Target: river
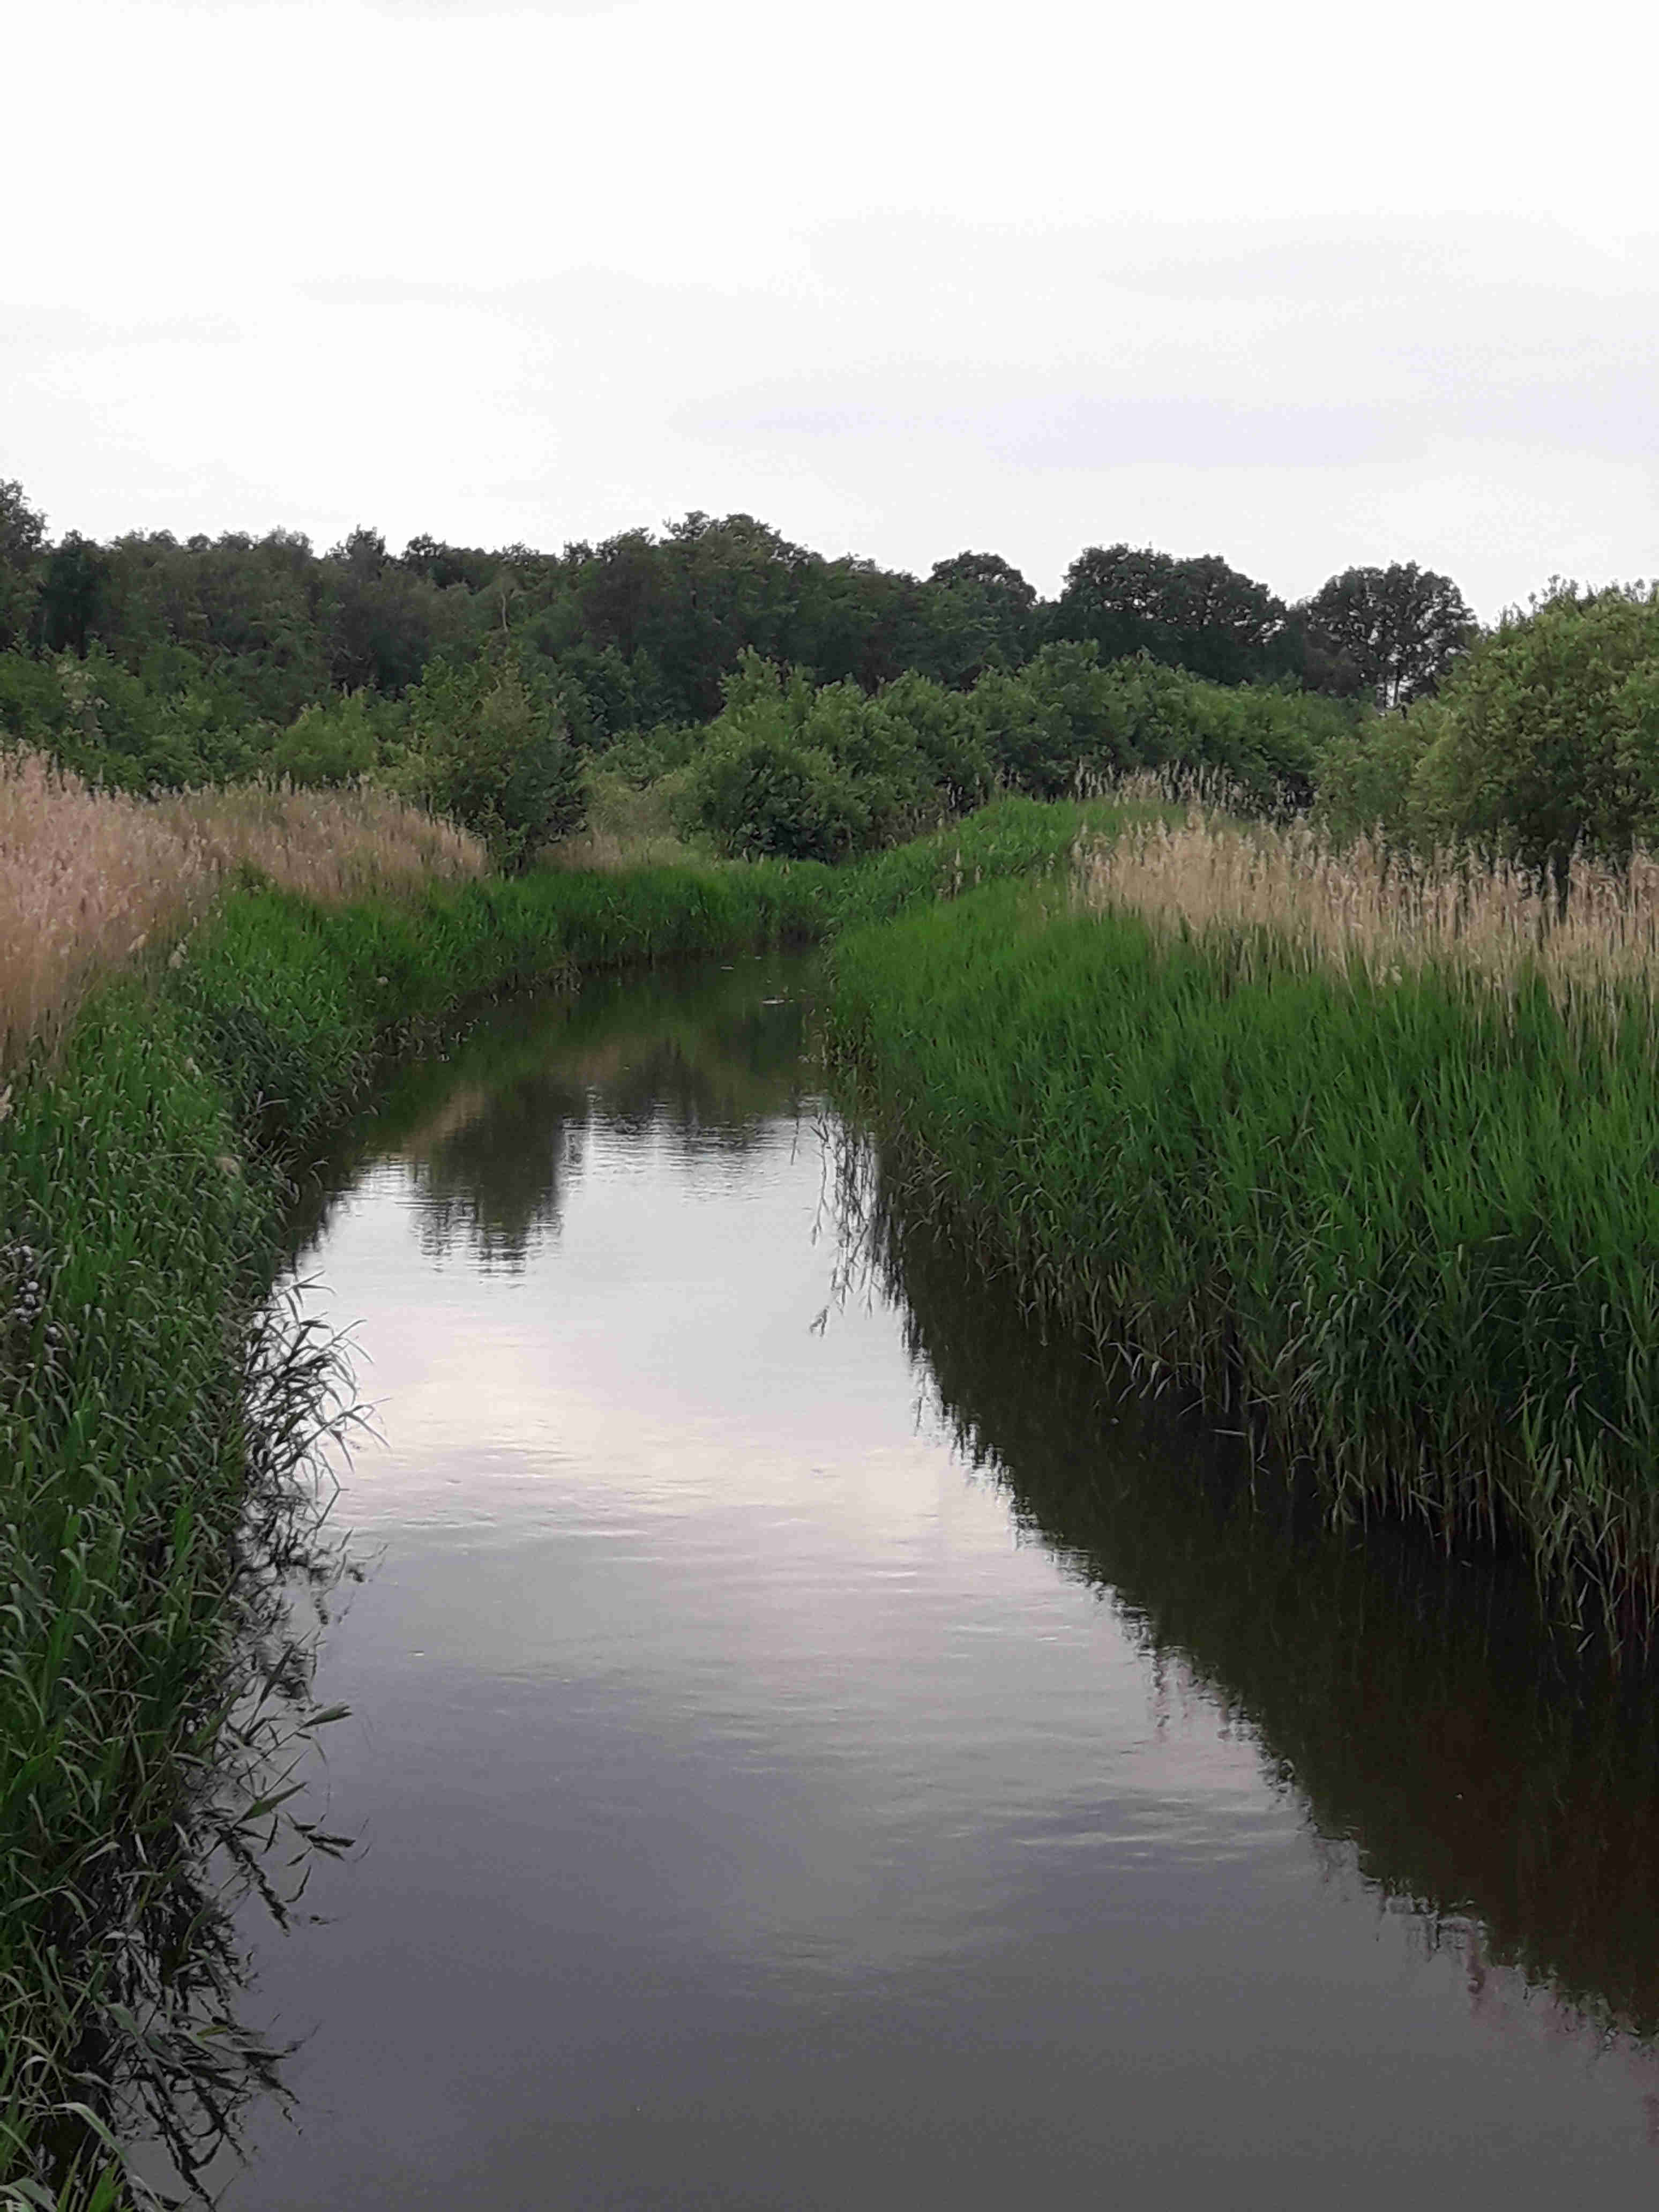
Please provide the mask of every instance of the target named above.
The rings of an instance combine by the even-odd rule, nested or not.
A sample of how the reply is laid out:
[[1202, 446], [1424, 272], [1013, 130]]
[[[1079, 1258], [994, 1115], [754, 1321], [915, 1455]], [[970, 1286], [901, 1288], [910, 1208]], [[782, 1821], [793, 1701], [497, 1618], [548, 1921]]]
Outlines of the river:
[[352, 1332], [380, 1432], [344, 1468], [337, 1516], [367, 1570], [322, 1646], [319, 1693], [349, 1704], [311, 1787], [351, 1852], [318, 1865], [291, 1932], [256, 1933], [255, 2014], [285, 2040], [295, 2112], [256, 2109], [228, 2212], [791, 2212], [1206, 2202], [1226, 2208], [1646, 2205], [1659, 2185], [1659, 1759], [1649, 1701], [1572, 1677], [1511, 1580], [1379, 1537], [1332, 1537], [1290, 1505], [1251, 1496], [1233, 1446], [1115, 1392], [1072, 1351], [1040, 1343], [969, 1257], [923, 1231], [848, 1240], [838, 1172], [854, 1158], [806, 1054], [814, 966], [781, 957], [615, 984], [504, 1008], [446, 1057], [410, 1066], [352, 1132], [302, 1260], [316, 1312]]

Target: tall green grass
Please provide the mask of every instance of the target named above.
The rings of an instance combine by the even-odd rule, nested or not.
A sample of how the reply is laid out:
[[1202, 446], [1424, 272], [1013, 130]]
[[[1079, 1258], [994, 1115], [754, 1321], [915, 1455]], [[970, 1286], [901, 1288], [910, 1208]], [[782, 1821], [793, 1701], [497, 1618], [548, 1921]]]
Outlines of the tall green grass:
[[332, 1378], [328, 1354], [264, 1301], [280, 1192], [270, 1171], [247, 1159], [199, 1038], [183, 1011], [128, 985], [109, 992], [52, 1069], [17, 1085], [0, 1155], [0, 1570], [7, 1597], [0, 1632], [0, 2177], [13, 2190], [58, 2191], [71, 2174], [95, 2191], [104, 2165], [100, 2124], [177, 2130], [184, 2166], [204, 2114], [170, 2087], [191, 2075], [210, 2095], [241, 2063], [225, 2010], [225, 1912], [204, 1881], [213, 1852], [234, 1854], [288, 1703], [301, 1728], [315, 1719], [289, 1662], [281, 1685], [264, 1674], [282, 1650], [280, 1583], [311, 1534], [316, 1496], [307, 1481], [308, 1449]]
[[1048, 878], [1068, 868], [1081, 840], [1105, 836], [1126, 819], [1154, 817], [1164, 811], [1144, 804], [1099, 801], [1068, 803], [1012, 799], [998, 801], [937, 832], [878, 854], [852, 867], [820, 871], [828, 927], [836, 933], [886, 920], [915, 907], [952, 899], [990, 882]]
[[1401, 1514], [1426, 1522], [1447, 1540], [1523, 1545], [1560, 1602], [1643, 1634], [1659, 1596], [1659, 1089], [1654, 1079], [1655, 1010], [1644, 991], [1564, 999], [1524, 976], [1511, 988], [1433, 965], [1390, 981], [1309, 964], [1261, 929], [1164, 933], [1120, 910], [1087, 915], [1015, 884], [844, 936], [833, 952], [835, 1038], [883, 1124], [902, 1133], [915, 1194], [950, 1197], [1036, 1305], [1064, 1316], [1146, 1374], [1178, 1376], [1316, 1475], [1335, 1510]]
[[164, 988], [195, 1023], [240, 1125], [288, 1149], [365, 1081], [389, 1049], [408, 1044], [461, 1006], [532, 984], [576, 981], [580, 974], [746, 946], [814, 939], [824, 930], [824, 896], [816, 872], [758, 867], [741, 870], [653, 870], [606, 875], [552, 872], [433, 891], [415, 904], [378, 902], [338, 909], [269, 889], [247, 890], [228, 903], [193, 943]]

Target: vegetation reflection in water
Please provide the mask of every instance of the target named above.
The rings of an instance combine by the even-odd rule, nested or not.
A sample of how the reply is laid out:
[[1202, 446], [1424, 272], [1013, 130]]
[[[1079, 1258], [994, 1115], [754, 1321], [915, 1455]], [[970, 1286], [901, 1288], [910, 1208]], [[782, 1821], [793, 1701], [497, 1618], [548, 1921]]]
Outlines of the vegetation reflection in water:
[[1458, 1947], [1474, 2002], [1490, 1996], [1492, 1969], [1510, 1969], [1558, 2008], [1556, 2024], [1629, 2045], [1659, 2036], [1659, 1723], [1650, 1685], [1573, 1645], [1540, 1620], [1533, 1583], [1520, 1570], [1439, 1558], [1394, 1530], [1333, 1530], [1316, 1504], [1253, 1470], [1244, 1445], [1115, 1382], [1074, 1344], [1038, 1341], [1006, 1280], [990, 1279], [945, 1225], [896, 1211], [878, 1149], [849, 1137], [842, 1158], [841, 1209], [854, 1259], [899, 1308], [919, 1373], [969, 1462], [1000, 1484], [1020, 1523], [1106, 1600], [1156, 1666], [1206, 1692], [1259, 1746], [1269, 1779], [1294, 1792], [1319, 1843], [1344, 1851], [1389, 1907], [1418, 1915], [1426, 1944]]
[[592, 981], [576, 997], [550, 995], [510, 1004], [476, 1027], [445, 1056], [411, 1062], [369, 1113], [351, 1124], [295, 1228], [301, 1249], [323, 1236], [328, 1207], [365, 1154], [396, 1154], [406, 1164], [416, 1194], [422, 1249], [436, 1257], [464, 1245], [483, 1268], [517, 1271], [538, 1242], [557, 1232], [566, 1185], [579, 1170], [596, 1105], [614, 1125], [664, 1126], [744, 1156], [760, 1144], [769, 1120], [803, 1109], [809, 1073], [803, 1057], [804, 1022], [816, 965], [808, 956], [744, 956], [718, 971]]
[[[940, 1225], [894, 1211], [878, 1150], [845, 1133], [839, 1194], [827, 1194], [851, 1285], [861, 1278], [899, 1309], [922, 1387], [936, 1398], [967, 1462], [1000, 1485], [1018, 1522], [1107, 1601], [1158, 1667], [1202, 1687], [1259, 1744], [1267, 1774], [1299, 1800], [1316, 1838], [1345, 1853], [1390, 1908], [1418, 1916], [1427, 1944], [1457, 1946], [1478, 2000], [1494, 1970], [1510, 1969], [1594, 2037], [1644, 2045], [1659, 2034], [1659, 1717], [1648, 1680], [1607, 1669], [1541, 1624], [1524, 1573], [1437, 1557], [1387, 1530], [1333, 1532], [1315, 1505], [1252, 1475], [1241, 1449], [1183, 1414], [1113, 1383], [1077, 1346], [1039, 1340], [1013, 1296]], [[578, 1000], [519, 1004], [478, 1028], [447, 1060], [413, 1065], [355, 1133], [350, 1153], [398, 1152], [411, 1164], [426, 1249], [440, 1255], [460, 1243], [485, 1267], [514, 1269], [556, 1224], [593, 1115], [678, 1128], [743, 1154], [779, 1115], [820, 1113], [806, 1042], [816, 969], [810, 959], [787, 956], [586, 990]]]

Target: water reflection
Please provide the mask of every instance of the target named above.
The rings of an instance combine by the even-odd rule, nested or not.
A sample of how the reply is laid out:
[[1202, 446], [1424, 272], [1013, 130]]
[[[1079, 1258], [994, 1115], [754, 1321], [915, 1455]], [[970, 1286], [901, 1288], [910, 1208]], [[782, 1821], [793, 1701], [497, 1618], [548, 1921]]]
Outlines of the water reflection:
[[299, 1236], [307, 1243], [324, 1232], [327, 1207], [367, 1153], [396, 1153], [411, 1175], [423, 1251], [440, 1259], [463, 1254], [487, 1270], [520, 1273], [538, 1243], [557, 1232], [567, 1188], [581, 1170], [590, 1125], [596, 1115], [624, 1133], [655, 1125], [693, 1145], [744, 1156], [762, 1139], [769, 1117], [795, 1109], [802, 1073], [803, 1018], [810, 963], [748, 957], [725, 969], [592, 982], [577, 998], [562, 994], [515, 1002], [477, 1022], [446, 1057], [427, 1056], [401, 1070], [371, 1110], [349, 1125], [325, 1169]]
[[1460, 1945], [1477, 1996], [1492, 1966], [1511, 1966], [1601, 2033], [1647, 2039], [1659, 2032], [1659, 1723], [1651, 1682], [1618, 1680], [1540, 1625], [1528, 1583], [1516, 1572], [1443, 1561], [1389, 1532], [1333, 1533], [1310, 1504], [1252, 1481], [1241, 1453], [1192, 1422], [1114, 1388], [1074, 1346], [1036, 1341], [1006, 1282], [988, 1281], [971, 1251], [940, 1229], [884, 1206], [877, 1161], [866, 1236], [885, 1288], [902, 1304], [912, 1352], [968, 1459], [1002, 1485], [1019, 1520], [1100, 1593], [1154, 1660], [1207, 1691], [1256, 1741], [1271, 1778], [1297, 1793], [1319, 1838], [1352, 1849], [1359, 1871], [1390, 1903], [1422, 1916], [1426, 1940]]

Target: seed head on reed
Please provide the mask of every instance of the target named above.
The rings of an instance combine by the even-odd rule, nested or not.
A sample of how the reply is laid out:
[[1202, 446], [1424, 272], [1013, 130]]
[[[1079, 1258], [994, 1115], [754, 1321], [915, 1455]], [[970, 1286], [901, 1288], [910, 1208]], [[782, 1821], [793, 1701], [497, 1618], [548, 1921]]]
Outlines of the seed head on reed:
[[204, 853], [140, 800], [94, 792], [33, 753], [0, 754], [0, 1061], [9, 1062], [32, 1037], [52, 1032], [67, 1021], [95, 978], [128, 958], [154, 933], [185, 927], [211, 896], [212, 875]]
[[457, 881], [481, 875], [488, 865], [483, 848], [475, 836], [391, 793], [367, 787], [347, 790], [311, 790], [276, 784], [203, 791], [156, 802], [155, 811], [185, 842], [199, 845], [216, 876], [249, 866], [276, 884], [325, 903], [343, 903], [365, 896], [409, 893], [432, 881]]
[[1334, 849], [1310, 824], [1242, 824], [1194, 805], [1178, 821], [1130, 821], [1109, 841], [1095, 841], [1082, 856], [1078, 873], [1085, 906], [1127, 908], [1170, 932], [1271, 933], [1273, 964], [1356, 966], [1379, 981], [1430, 966], [1447, 966], [1496, 983], [1512, 984], [1523, 975], [1540, 976], [1558, 997], [1581, 997], [1600, 988], [1659, 987], [1659, 859], [1639, 851], [1624, 870], [1585, 859], [1575, 864], [1565, 910], [1559, 910], [1554, 890], [1525, 871], [1462, 854], [1411, 860], [1365, 837]]
[[432, 879], [453, 880], [483, 872], [486, 859], [477, 840], [389, 794], [377, 791], [315, 792], [275, 787], [198, 793], [155, 801], [94, 789], [32, 751], [0, 750], [0, 1067], [13, 1063], [30, 1041], [58, 1036], [99, 978], [157, 941], [174, 943], [207, 909], [223, 882], [244, 866], [319, 900], [337, 903], [374, 893], [404, 894]]

